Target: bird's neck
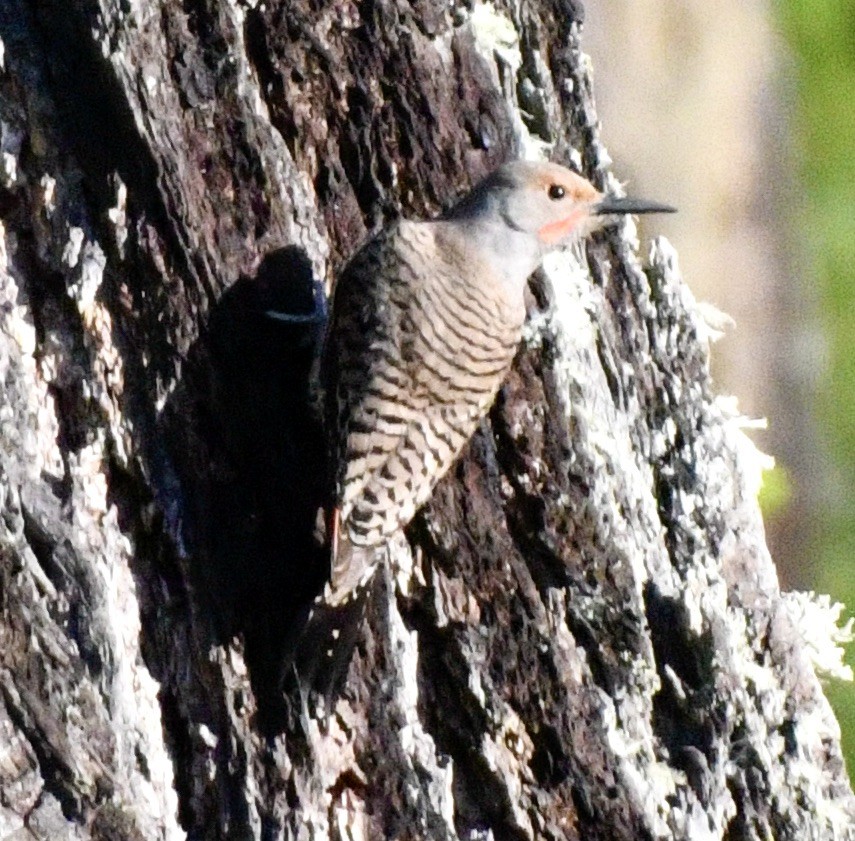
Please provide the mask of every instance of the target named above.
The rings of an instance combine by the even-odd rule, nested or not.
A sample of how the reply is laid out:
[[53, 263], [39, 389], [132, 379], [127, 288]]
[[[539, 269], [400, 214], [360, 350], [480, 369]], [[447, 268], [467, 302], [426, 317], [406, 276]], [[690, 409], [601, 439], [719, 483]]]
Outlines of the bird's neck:
[[540, 248], [530, 235], [511, 229], [503, 223], [482, 219], [477, 220], [467, 219], [463, 225], [456, 221], [448, 226], [467, 267], [478, 267], [479, 276], [470, 281], [482, 285], [486, 294], [492, 297], [499, 292], [514, 320], [518, 318], [521, 324], [525, 313], [525, 291], [528, 278], [541, 262], [543, 256]]
[[512, 229], [502, 222], [496, 222], [486, 219], [473, 225], [472, 235], [476, 248], [487, 258], [502, 281], [510, 295], [521, 299], [529, 277], [541, 262], [543, 254], [539, 243], [528, 233]]
[[494, 276], [500, 281], [509, 303], [513, 306], [523, 306], [523, 298], [528, 278], [541, 262], [543, 257], [543, 248], [532, 233], [513, 228], [503, 216], [501, 203], [489, 195], [479, 195], [477, 189], [443, 217], [457, 228], [468, 249], [470, 249], [492, 268]]

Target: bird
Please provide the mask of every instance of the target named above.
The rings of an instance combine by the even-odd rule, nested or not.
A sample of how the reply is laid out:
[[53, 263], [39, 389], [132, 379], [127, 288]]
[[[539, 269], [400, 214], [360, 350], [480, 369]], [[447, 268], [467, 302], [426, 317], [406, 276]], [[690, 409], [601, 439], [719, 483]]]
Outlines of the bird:
[[440, 217], [426, 221], [397, 220], [368, 240], [348, 262], [334, 284], [331, 311], [319, 365], [331, 471], [331, 498], [327, 529], [330, 552], [330, 576], [314, 612], [331, 615], [365, 591], [390, 539], [408, 524], [452, 465], [493, 403], [517, 353], [526, 314], [525, 293], [527, 282], [546, 254], [603, 226], [617, 215], [674, 212], [669, 205], [601, 193], [584, 177], [557, 163], [516, 160], [498, 167]]

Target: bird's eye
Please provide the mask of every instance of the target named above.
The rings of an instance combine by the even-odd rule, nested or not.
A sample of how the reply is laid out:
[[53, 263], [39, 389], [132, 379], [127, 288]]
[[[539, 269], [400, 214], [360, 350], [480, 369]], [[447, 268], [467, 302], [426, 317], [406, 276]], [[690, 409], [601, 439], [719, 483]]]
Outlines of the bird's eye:
[[565, 195], [565, 191], [564, 187], [558, 184], [552, 184], [548, 189], [548, 194], [549, 198], [556, 201], [562, 199]]

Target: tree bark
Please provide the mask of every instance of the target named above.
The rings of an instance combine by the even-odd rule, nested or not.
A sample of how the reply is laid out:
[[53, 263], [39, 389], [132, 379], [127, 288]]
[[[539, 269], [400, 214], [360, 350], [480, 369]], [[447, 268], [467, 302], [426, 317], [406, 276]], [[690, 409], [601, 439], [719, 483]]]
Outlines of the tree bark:
[[[670, 245], [656, 241], [642, 269], [631, 223], [551, 260], [532, 281], [531, 318], [512, 374], [467, 452], [408, 530], [388, 548], [343, 689], [330, 712], [301, 690], [286, 667], [306, 604], [323, 580], [325, 559], [315, 539], [315, 514], [324, 494], [323, 446], [311, 384], [324, 304], [318, 291], [368, 232], [399, 214], [429, 217], [500, 162], [543, 145], [602, 187], [615, 186], [598, 135], [587, 63], [579, 48], [581, 8], [574, 0], [506, 0], [489, 4], [413, 1], [240, 3], [233, 0], [6, 0], [0, 7], [0, 209], [0, 838], [419, 839], [854, 838], [855, 804], [839, 749], [839, 731], [817, 678], [817, 663], [834, 666], [834, 610], [815, 599], [779, 592], [755, 498], [760, 459], [726, 402], [713, 395], [708, 373], [709, 329], [681, 278]], [[305, 316], [283, 323], [270, 310]]]

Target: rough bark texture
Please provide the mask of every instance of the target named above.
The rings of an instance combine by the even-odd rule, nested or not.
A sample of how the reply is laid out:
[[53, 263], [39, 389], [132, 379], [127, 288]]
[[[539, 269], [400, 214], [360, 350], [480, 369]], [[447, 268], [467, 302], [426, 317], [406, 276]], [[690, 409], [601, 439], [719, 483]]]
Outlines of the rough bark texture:
[[449, 6], [438, 0], [243, 4], [226, 0], [5, 0], [0, 6], [0, 213], [0, 838], [288, 838], [421, 839], [852, 838], [855, 804], [839, 751], [837, 727], [815, 674], [816, 659], [834, 654], [831, 641], [806, 644], [807, 618], [821, 626], [831, 615], [812, 601], [780, 594], [754, 496], [757, 457], [734, 416], [709, 391], [707, 331], [665, 242], [654, 244], [648, 269], [639, 267], [631, 227], [554, 258], [533, 282], [531, 325], [508, 384], [458, 468], [387, 555], [343, 693], [329, 713], [281, 673], [303, 605], [321, 581], [324, 561], [312, 538], [324, 464], [308, 382], [320, 323], [274, 322], [265, 310], [316, 311], [314, 281], [327, 281], [368, 231], [396, 214], [431, 215], [496, 164], [543, 141], [601, 186], [610, 183], [579, 40], [580, 7], [570, 0]]

